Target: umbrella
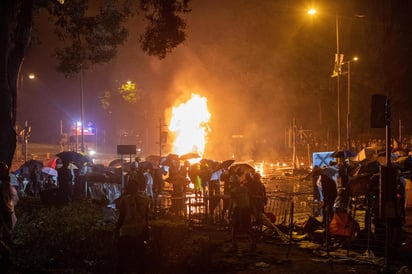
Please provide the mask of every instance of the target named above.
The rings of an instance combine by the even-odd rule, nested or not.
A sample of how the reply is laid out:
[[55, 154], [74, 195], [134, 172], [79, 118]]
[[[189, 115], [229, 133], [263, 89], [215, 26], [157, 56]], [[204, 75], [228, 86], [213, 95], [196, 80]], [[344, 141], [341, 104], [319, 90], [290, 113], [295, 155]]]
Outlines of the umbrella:
[[212, 170], [216, 170], [217, 167], [220, 163], [214, 160], [208, 159], [202, 159], [201, 158], [200, 163], [202, 166], [206, 166], [206, 165]]
[[[230, 160], [226, 160], [219, 164], [217, 168], [216, 167], [217, 171], [219, 169], [226, 169], [230, 167], [228, 166], [230, 166], [236, 161], [233, 159], [228, 159]], [[251, 167], [251, 168], [255, 169], [252, 167]]]
[[120, 168], [122, 164], [122, 161], [124, 165], [125, 164], [128, 162], [124, 159], [114, 159], [116, 160], [112, 160], [109, 164], [108, 167], [115, 168]]
[[141, 168], [146, 170], [149, 169], [153, 169], [157, 166], [151, 162], [147, 161], [143, 161], [139, 163], [139, 167], [141, 167]]
[[28, 160], [30, 161], [26, 161], [22, 166], [27, 166], [30, 171], [30, 172], [35, 168], [41, 169], [43, 166], [43, 162], [36, 160]]
[[45, 166], [47, 167], [43, 167], [42, 166], [41, 171], [44, 173], [51, 176], [57, 176], [58, 174], [57, 170], [51, 167], [49, 167]]
[[73, 151], [64, 151], [57, 154], [55, 155], [58, 157], [65, 163], [69, 163], [72, 162], [79, 166], [81, 166], [85, 163], [89, 163], [91, 162], [89, 158], [85, 155], [83, 155], [80, 153]]
[[179, 156], [176, 154], [168, 154], [164, 160], [162, 159], [161, 163], [162, 165], [173, 166], [178, 166], [180, 163]]
[[200, 158], [201, 157], [198, 153], [190, 152], [185, 154], [184, 154], [179, 157], [179, 159], [183, 161], [196, 158]]
[[146, 157], [145, 156], [145, 161], [151, 162], [151, 163], [155, 164], [159, 164], [162, 158], [161, 156], [157, 155], [150, 155]]
[[230, 168], [238, 171], [242, 173], [244, 173], [248, 171], [255, 171], [255, 168], [248, 163], [236, 163], [232, 164]]
[[96, 172], [92, 172], [87, 174], [87, 180], [91, 182], [99, 182], [104, 183], [108, 181], [108, 175], [107, 177], [104, 173]]
[[342, 150], [340, 151], [336, 151], [330, 155], [332, 156], [330, 157], [339, 158], [346, 158], [355, 157], [357, 154], [354, 152], [347, 150]]

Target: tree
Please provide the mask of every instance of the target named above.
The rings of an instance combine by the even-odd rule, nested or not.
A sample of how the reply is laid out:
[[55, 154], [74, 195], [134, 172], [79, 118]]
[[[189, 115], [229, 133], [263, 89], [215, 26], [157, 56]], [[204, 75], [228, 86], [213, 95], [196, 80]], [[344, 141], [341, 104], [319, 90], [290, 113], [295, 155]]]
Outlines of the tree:
[[[105, 0], [101, 1], [75, 0], [66, 1], [62, 0], [1, 0], [0, 5], [0, 146], [0, 160], [11, 165], [16, 146], [16, 139], [17, 85], [21, 66], [32, 37], [33, 20], [40, 10], [46, 10], [52, 19], [56, 35], [61, 43], [55, 50], [55, 55], [58, 61], [57, 70], [68, 76], [76, 74], [94, 65], [110, 61], [116, 54], [119, 48], [125, 41], [128, 35], [127, 23], [129, 18], [140, 15], [146, 19], [147, 24], [140, 38], [140, 46], [147, 54], [163, 58], [176, 47], [185, 40], [185, 22], [182, 18], [183, 14], [190, 12], [189, 5], [190, 0]], [[132, 26], [134, 30], [137, 26]]]

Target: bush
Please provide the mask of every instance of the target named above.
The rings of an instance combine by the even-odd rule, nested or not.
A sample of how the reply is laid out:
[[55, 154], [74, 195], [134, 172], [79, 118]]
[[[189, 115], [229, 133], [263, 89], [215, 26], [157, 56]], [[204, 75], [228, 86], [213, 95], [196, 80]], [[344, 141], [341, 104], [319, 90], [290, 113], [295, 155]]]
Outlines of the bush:
[[[114, 268], [116, 252], [112, 237], [117, 213], [112, 209], [86, 201], [77, 201], [70, 205], [55, 207], [45, 207], [38, 198], [26, 197], [21, 199], [16, 209], [16, 213], [18, 220], [14, 232], [14, 239], [15, 245], [12, 251], [13, 264], [11, 273], [110, 273]], [[151, 239], [148, 248], [146, 262], [148, 273], [187, 273], [202, 272], [208, 267], [211, 243], [206, 233], [193, 230], [185, 222], [171, 219], [150, 220], [151, 230]]]

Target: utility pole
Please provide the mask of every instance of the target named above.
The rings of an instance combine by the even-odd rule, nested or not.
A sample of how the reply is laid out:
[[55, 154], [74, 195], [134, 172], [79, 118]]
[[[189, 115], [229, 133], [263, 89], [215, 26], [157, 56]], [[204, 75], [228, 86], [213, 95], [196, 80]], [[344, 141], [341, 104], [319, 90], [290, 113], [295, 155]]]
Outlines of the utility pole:
[[168, 125], [164, 124], [163, 125], [162, 118], [159, 118], [159, 127], [158, 125], [159, 131], [159, 140], [158, 145], [159, 143], [159, 155], [161, 158], [162, 154], [162, 149], [163, 145], [167, 142], [167, 131], [163, 131], [163, 127]]
[[25, 123], [23, 139], [24, 137], [24, 161], [27, 162], [28, 160], [28, 140], [30, 136], [31, 131], [31, 127], [29, 125], [28, 127], [28, 122], [26, 119]]

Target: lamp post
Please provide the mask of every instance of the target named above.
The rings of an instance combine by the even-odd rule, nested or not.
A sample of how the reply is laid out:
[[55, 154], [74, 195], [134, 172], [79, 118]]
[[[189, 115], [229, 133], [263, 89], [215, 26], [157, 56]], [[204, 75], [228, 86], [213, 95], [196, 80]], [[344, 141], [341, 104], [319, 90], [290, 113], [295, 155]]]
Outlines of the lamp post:
[[347, 113], [346, 121], [347, 145], [347, 149], [350, 150], [351, 146], [351, 119], [350, 115], [351, 111], [351, 64], [352, 62], [356, 62], [358, 59], [358, 57], [354, 57], [353, 59], [342, 63], [342, 65], [347, 64]]
[[[24, 127], [21, 132], [22, 134], [23, 139], [22, 144], [22, 152], [24, 159], [25, 162], [28, 161], [28, 151], [29, 141], [31, 130], [31, 126], [28, 125], [28, 121], [26, 119], [24, 126]], [[17, 83], [17, 93], [19, 97], [23, 92], [24, 88], [24, 81], [27, 76], [27, 79], [32, 80], [36, 79], [36, 75], [32, 72], [27, 74], [23, 74], [19, 76], [19, 80]]]
[[[337, 81], [337, 124], [338, 146], [338, 150], [340, 150], [342, 146], [341, 143], [341, 115], [340, 94], [340, 75], [343, 56], [343, 53], [342, 55], [340, 54], [339, 39], [339, 17], [337, 12], [336, 11], [335, 18], [335, 23], [336, 41], [336, 45], [335, 64], [332, 77], [336, 77]], [[312, 8], [307, 11], [308, 15], [313, 15], [317, 13], [316, 9]]]
[[338, 129], [338, 150], [342, 149], [341, 148], [341, 118], [340, 97], [340, 72], [341, 66], [340, 61], [341, 63], [341, 57], [339, 49], [339, 20], [337, 12], [335, 16], [336, 34], [336, 51], [335, 62], [337, 62], [338, 63], [334, 65], [336, 66], [337, 65], [338, 72], [336, 76], [337, 80], [337, 109]]
[[[81, 68], [80, 75], [80, 90], [81, 116], [81, 145], [80, 150], [83, 154], [85, 150], [84, 141], [85, 143], [84, 136], [84, 72], [83, 68]], [[77, 148], [76, 146], [76, 150], [77, 152]]]

